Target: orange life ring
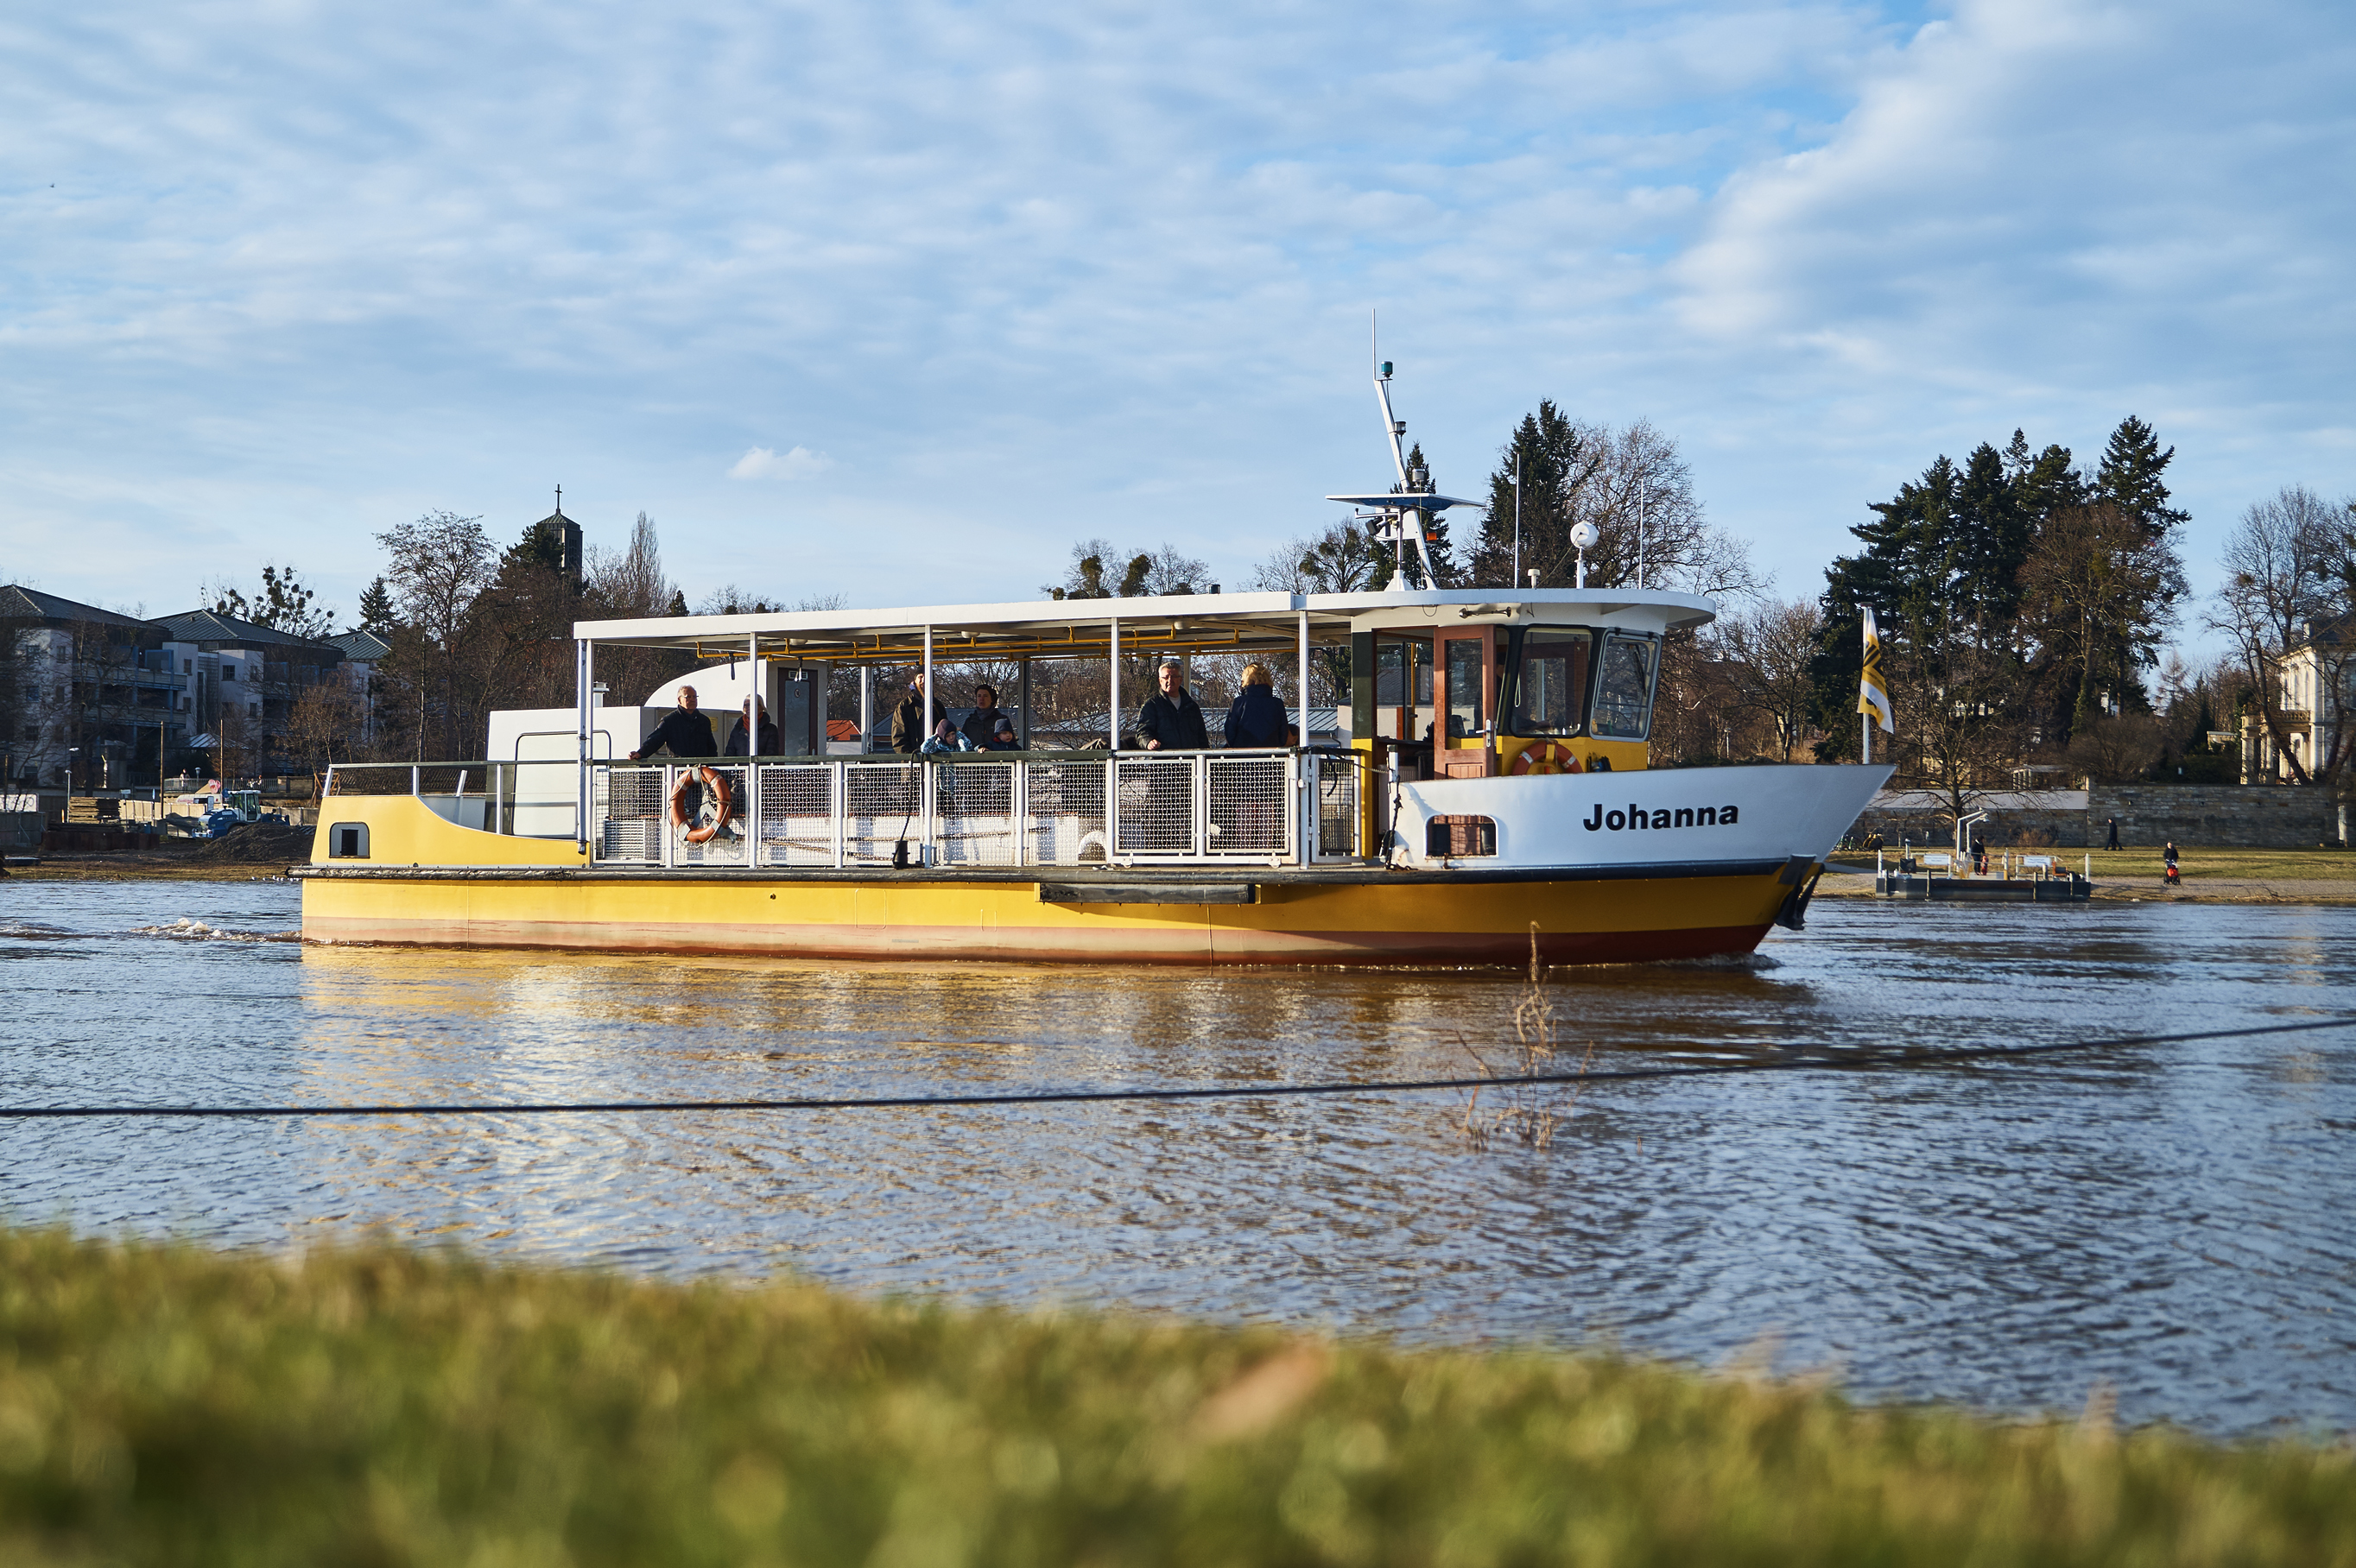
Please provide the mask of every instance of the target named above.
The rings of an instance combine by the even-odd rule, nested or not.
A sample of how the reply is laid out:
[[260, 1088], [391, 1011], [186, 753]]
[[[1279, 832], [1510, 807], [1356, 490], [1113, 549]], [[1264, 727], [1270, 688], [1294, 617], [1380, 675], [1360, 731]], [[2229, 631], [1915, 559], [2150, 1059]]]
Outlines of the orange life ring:
[[1583, 770], [1573, 750], [1559, 741], [1546, 739], [1525, 748], [1515, 758], [1511, 772], [1515, 775], [1578, 773]]
[[[703, 844], [718, 834], [732, 818], [733, 798], [726, 780], [709, 765], [700, 765], [681, 772], [669, 795], [669, 817], [674, 826], [684, 829], [683, 841], [689, 844]], [[689, 784], [700, 781], [713, 805], [708, 823], [690, 824], [684, 797]]]

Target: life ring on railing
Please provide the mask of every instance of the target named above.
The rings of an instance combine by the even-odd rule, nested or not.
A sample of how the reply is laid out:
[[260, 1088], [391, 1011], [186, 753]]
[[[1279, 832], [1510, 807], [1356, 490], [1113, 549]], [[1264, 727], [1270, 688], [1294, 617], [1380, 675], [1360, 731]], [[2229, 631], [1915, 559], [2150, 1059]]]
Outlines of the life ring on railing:
[[[734, 799], [725, 778], [712, 767], [700, 765], [682, 771], [669, 795], [670, 823], [683, 830], [682, 840], [689, 844], [702, 844], [712, 838], [730, 822]], [[700, 784], [704, 795], [691, 816], [685, 797], [691, 784]]]
[[1557, 741], [1547, 740], [1536, 742], [1526, 748], [1515, 757], [1511, 772], [1517, 776], [1540, 774], [1578, 773], [1583, 771], [1576, 754], [1569, 747]]

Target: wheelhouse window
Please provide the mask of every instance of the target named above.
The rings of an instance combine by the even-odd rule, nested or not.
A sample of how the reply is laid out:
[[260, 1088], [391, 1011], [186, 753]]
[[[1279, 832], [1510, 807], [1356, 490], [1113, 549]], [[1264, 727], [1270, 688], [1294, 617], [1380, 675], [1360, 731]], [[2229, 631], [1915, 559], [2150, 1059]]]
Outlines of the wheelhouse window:
[[1657, 642], [1653, 637], [1614, 633], [1603, 639], [1594, 700], [1593, 733], [1600, 738], [1641, 740], [1646, 737], [1657, 669]]
[[1536, 626], [1524, 631], [1519, 639], [1519, 656], [1505, 699], [1510, 707], [1504, 732], [1516, 736], [1571, 735], [1580, 732], [1594, 635], [1586, 628]]
[[[1432, 699], [1432, 665], [1429, 654], [1404, 641], [1379, 641], [1376, 646], [1376, 700], [1377, 708], [1428, 706]], [[1413, 698], [1408, 698], [1408, 669], [1411, 656], [1414, 664]]]
[[1446, 640], [1446, 693], [1448, 701], [1447, 733], [1450, 740], [1463, 740], [1482, 734], [1484, 726], [1483, 692], [1486, 635], [1480, 640], [1462, 638]]

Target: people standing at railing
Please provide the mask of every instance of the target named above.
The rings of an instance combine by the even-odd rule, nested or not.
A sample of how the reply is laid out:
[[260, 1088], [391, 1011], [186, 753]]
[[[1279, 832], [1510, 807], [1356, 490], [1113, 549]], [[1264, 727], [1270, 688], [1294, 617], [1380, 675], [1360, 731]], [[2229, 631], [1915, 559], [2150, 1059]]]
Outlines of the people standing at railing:
[[[729, 756], [774, 756], [780, 753], [780, 730], [766, 713], [765, 699], [747, 699], [722, 754]], [[759, 704], [757, 728], [753, 723], [755, 701]]]
[[631, 760], [639, 760], [667, 748], [675, 758], [710, 758], [716, 754], [717, 749], [710, 720], [699, 711], [697, 692], [693, 687], [682, 687], [679, 692], [678, 705], [643, 741], [640, 748], [629, 753]]
[[1001, 752], [1013, 752], [1022, 749], [1011, 719], [1001, 714], [990, 737], [983, 743], [983, 750]]
[[1181, 664], [1174, 658], [1162, 660], [1156, 672], [1159, 689], [1143, 703], [1137, 723], [1137, 731], [1149, 752], [1208, 749], [1207, 728], [1198, 705], [1183, 685]]
[[904, 755], [914, 755], [923, 751], [927, 735], [937, 723], [947, 719], [946, 709], [937, 699], [931, 705], [932, 720], [926, 722], [924, 684], [921, 677], [910, 683], [907, 693], [894, 710], [892, 722], [891, 741], [894, 751]]
[[975, 705], [961, 727], [962, 732], [973, 744], [972, 749], [993, 749], [990, 742], [1001, 724], [1012, 730], [1011, 720], [998, 706], [996, 689], [985, 683], [975, 687]]
[[1283, 745], [1288, 718], [1287, 709], [1274, 695], [1272, 673], [1264, 666], [1255, 662], [1245, 667], [1241, 691], [1231, 707], [1224, 729], [1225, 738], [1229, 748], [1265, 748]]

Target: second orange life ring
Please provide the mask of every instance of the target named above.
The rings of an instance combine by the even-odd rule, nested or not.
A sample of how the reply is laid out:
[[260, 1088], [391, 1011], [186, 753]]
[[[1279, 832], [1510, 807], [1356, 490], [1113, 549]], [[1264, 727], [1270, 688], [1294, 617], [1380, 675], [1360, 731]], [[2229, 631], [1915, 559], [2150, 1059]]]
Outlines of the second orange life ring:
[[[682, 770], [669, 795], [669, 816], [673, 825], [683, 829], [682, 840], [689, 844], [703, 844], [718, 834], [730, 821], [733, 805], [731, 791], [725, 778], [707, 764]], [[685, 796], [691, 783], [701, 783], [705, 794], [691, 822]]]
[[1512, 769], [1514, 775], [1531, 775], [1581, 773], [1582, 769], [1574, 751], [1559, 741], [1548, 740], [1536, 742], [1523, 750], [1515, 758]]

